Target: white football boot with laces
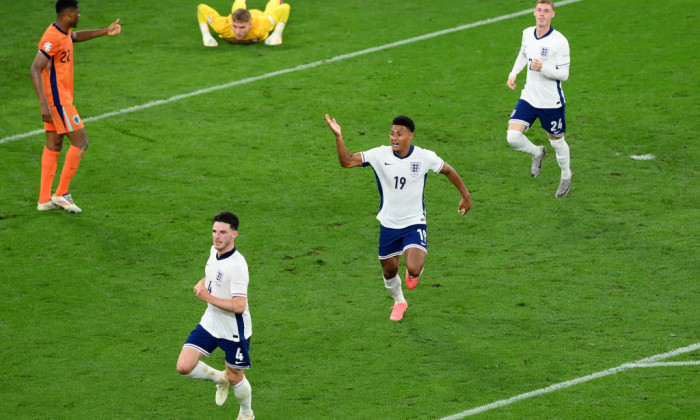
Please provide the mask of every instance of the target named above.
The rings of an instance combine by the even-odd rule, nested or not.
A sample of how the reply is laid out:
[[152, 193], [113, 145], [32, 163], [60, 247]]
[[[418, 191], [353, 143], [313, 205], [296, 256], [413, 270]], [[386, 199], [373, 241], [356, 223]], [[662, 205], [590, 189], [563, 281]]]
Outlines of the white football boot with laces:
[[561, 178], [560, 183], [555, 195], [557, 199], [565, 196], [569, 193], [571, 185], [572, 177], [571, 177], [567, 179]]
[[217, 405], [220, 406], [224, 404], [228, 396], [229, 392], [229, 383], [226, 371], [224, 370], [222, 373], [220, 380], [216, 385], [216, 395], [215, 400]]
[[71, 194], [66, 194], [62, 196], [58, 196], [54, 194], [51, 198], [51, 203], [62, 208], [67, 211], [71, 213], [81, 213], [82, 209], [75, 204], [72, 199]]
[[538, 147], [542, 153], [538, 156], [532, 158], [531, 175], [533, 178], [537, 177], [540, 173], [543, 159], [546, 153], [546, 149], [543, 145]]

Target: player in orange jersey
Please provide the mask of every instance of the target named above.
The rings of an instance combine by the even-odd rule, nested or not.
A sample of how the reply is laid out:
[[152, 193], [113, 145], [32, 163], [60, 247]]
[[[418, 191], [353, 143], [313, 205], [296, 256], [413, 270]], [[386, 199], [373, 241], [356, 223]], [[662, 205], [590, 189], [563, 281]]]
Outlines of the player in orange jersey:
[[205, 4], [199, 4], [197, 8], [198, 20], [203, 39], [203, 45], [210, 47], [216, 47], [219, 43], [210, 35], [209, 26], [222, 38], [231, 43], [256, 43], [262, 41], [267, 45], [278, 45], [282, 43], [282, 34], [288, 20], [290, 12], [290, 5], [285, 3], [281, 0], [269, 0], [264, 11], [253, 9], [248, 10], [246, 0], [235, 0], [232, 6], [232, 14], [222, 17], [216, 10]]
[[[106, 28], [73, 32], [71, 28], [76, 28], [80, 17], [80, 8], [76, 0], [58, 0], [56, 4], [57, 19], [44, 33], [39, 43], [39, 50], [31, 67], [31, 78], [40, 103], [41, 113], [46, 132], [46, 145], [43, 152], [42, 159], [41, 185], [37, 209], [41, 211], [62, 208], [75, 214], [82, 211], [73, 201], [68, 189], [71, 180], [89, 143], [82, 121], [73, 104], [73, 42], [80, 42], [106, 35], [113, 36], [121, 33], [121, 27], [118, 19]], [[71, 143], [61, 174], [59, 184], [52, 196], [51, 191], [59, 154], [62, 148], [64, 135], [68, 137]]]

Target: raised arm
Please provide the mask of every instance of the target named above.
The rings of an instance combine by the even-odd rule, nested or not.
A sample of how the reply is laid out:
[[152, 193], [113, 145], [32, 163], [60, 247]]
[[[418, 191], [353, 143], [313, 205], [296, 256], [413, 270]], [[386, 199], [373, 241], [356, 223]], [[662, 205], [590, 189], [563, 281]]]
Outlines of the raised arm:
[[445, 161], [444, 164], [440, 172], [440, 173], [445, 175], [450, 181], [459, 191], [462, 196], [462, 198], [459, 203], [458, 212], [464, 215], [470, 210], [471, 206], [471, 201], [470, 194], [465, 185], [462, 179], [458, 173]]
[[118, 23], [120, 19], [117, 20], [105, 28], [93, 30], [86, 30], [74, 32], [72, 34], [72, 40], [75, 42], [81, 42], [89, 40], [98, 37], [106, 35], [111, 36], [115, 36], [121, 33], [121, 25]]
[[327, 113], [326, 116], [325, 114], [326, 120], [330, 128], [335, 135], [336, 139], [337, 154], [341, 166], [345, 168], [357, 167], [362, 165], [362, 155], [359, 153], [351, 154], [344, 143], [341, 132], [341, 128], [334, 118], [332, 120]]

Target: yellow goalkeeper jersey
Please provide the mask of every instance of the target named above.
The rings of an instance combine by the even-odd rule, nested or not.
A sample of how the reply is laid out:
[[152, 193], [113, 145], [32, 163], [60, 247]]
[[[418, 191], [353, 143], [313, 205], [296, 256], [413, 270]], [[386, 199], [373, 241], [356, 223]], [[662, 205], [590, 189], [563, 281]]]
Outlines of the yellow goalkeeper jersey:
[[210, 17], [211, 21], [209, 23], [212, 28], [218, 33], [220, 37], [232, 43], [253, 43], [263, 41], [266, 39], [277, 23], [273, 17], [259, 10], [254, 9], [250, 10], [251, 16], [251, 28], [245, 38], [240, 40], [236, 39], [233, 31], [231, 15], [215, 17]]

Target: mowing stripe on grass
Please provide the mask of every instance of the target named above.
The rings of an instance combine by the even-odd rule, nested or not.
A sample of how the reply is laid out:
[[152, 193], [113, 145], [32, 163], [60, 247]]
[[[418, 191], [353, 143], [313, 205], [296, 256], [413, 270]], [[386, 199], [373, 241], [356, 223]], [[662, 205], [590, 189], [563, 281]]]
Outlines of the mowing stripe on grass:
[[[257, 76], [247, 78], [171, 97], [166, 99], [158, 100], [92, 117], [84, 118], [84, 122], [96, 121], [114, 116], [121, 115], [170, 103], [196, 96], [253, 82], [315, 67], [325, 64], [344, 60], [399, 46], [408, 44], [464, 30], [497, 22], [532, 13], [534, 9], [529, 9], [476, 22], [395, 42], [350, 53], [310, 63]], [[0, 139], [0, 144], [9, 142], [44, 133], [43, 129], [32, 131], [7, 137]], [[584, 0], [566, 0], [556, 3], [557, 7], [578, 2]]]
[[700, 342], [692, 345], [637, 361], [638, 362], [623, 364], [617, 367], [606, 370], [572, 380], [559, 383], [533, 391], [525, 393], [509, 398], [478, 407], [440, 419], [443, 420], [456, 420], [493, 409], [501, 407], [529, 398], [549, 393], [602, 377], [607, 376], [635, 368], [644, 367], [673, 366], [700, 365], [700, 361], [680, 362], [657, 363], [657, 361], [665, 359], [693, 351], [700, 350]]

